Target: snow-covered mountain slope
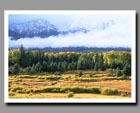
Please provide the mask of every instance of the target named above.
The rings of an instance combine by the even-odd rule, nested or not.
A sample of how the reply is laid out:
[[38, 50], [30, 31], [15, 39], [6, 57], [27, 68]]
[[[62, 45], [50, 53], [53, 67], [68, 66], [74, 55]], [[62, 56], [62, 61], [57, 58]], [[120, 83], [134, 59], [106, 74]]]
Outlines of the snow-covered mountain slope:
[[[9, 36], [13, 38], [10, 39], [14, 40], [18, 40], [17, 39], [28, 37], [29, 38], [38, 37], [42, 38], [46, 38], [50, 36], [55, 36], [60, 34], [62, 35], [66, 35], [70, 33], [75, 33], [79, 32], [86, 33], [94, 29], [87, 29], [89, 28], [85, 25], [87, 24], [82, 23], [82, 24], [77, 21], [74, 22], [68, 26], [65, 30], [57, 29], [57, 27], [49, 22], [45, 19], [35, 19], [37, 20], [27, 21], [29, 22], [19, 23], [9, 24]], [[101, 27], [103, 26], [98, 26]]]
[[58, 35], [58, 33], [59, 33], [57, 29], [54, 25], [49, 23], [47, 20], [43, 19], [38, 19], [36, 20], [30, 21], [22, 23], [16, 24], [10, 24], [9, 27], [9, 36], [13, 37], [13, 39], [17, 39], [27, 37], [33, 37], [38, 36], [42, 38], [51, 36]]
[[69, 26], [68, 31], [72, 33], [78, 32], [82, 32], [86, 33], [89, 32], [89, 31], [86, 25], [82, 23], [78, 23], [80, 22], [76, 20], [76, 21]]

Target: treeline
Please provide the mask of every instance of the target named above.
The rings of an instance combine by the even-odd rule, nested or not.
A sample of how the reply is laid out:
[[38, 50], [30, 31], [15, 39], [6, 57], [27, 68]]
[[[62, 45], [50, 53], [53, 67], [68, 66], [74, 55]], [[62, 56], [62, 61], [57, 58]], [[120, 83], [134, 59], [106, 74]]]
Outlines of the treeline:
[[55, 53], [62, 52], [68, 52], [66, 51], [73, 52], [86, 52], [84, 53], [89, 52], [103, 52], [101, 51], [105, 52], [112, 51], [112, 50], [117, 51], [127, 51], [131, 52], [131, 49], [129, 48], [97, 48], [89, 47], [91, 48], [87, 47], [63, 47], [57, 48], [48, 47], [44, 48], [40, 48], [42, 49], [38, 48], [33, 48], [28, 50], [37, 50], [49, 53], [51, 52]]
[[25, 51], [23, 46], [21, 46], [20, 49], [14, 49], [9, 51], [9, 72], [10, 74], [14, 74], [18, 73], [20, 68], [26, 69], [26, 72], [30, 73], [43, 72], [58, 72], [56, 71], [62, 72], [70, 70], [85, 70], [90, 69], [98, 71], [99, 70], [103, 70], [103, 71], [109, 68], [120, 70], [127, 68], [129, 75], [131, 72], [131, 53], [126, 51], [124, 52], [111, 51], [109, 52], [100, 52], [96, 53], [92, 52], [87, 53], [77, 52], [66, 52], [52, 53], [48, 53], [34, 50], [30, 51]]

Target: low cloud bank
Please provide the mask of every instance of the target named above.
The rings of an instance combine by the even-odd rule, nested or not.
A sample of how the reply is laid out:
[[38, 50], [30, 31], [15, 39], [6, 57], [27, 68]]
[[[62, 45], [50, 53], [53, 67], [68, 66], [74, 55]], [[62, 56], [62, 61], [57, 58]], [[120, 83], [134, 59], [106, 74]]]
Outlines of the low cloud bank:
[[37, 48], [54, 47], [52, 48], [61, 47], [78, 47], [82, 46], [89, 47], [129, 47], [130, 49], [131, 45], [131, 33], [130, 26], [119, 24], [115, 24], [104, 30], [98, 30], [94, 29], [91, 31], [87, 33], [83, 33], [81, 32], [72, 34], [72, 33], [65, 35], [51, 36], [47, 38], [42, 38], [38, 37], [30, 38], [29, 37], [25, 38], [21, 38], [17, 40], [11, 40], [11, 37], [9, 37], [9, 47], [11, 48], [15, 48], [20, 47], [20, 46], [22, 43], [25, 48]]

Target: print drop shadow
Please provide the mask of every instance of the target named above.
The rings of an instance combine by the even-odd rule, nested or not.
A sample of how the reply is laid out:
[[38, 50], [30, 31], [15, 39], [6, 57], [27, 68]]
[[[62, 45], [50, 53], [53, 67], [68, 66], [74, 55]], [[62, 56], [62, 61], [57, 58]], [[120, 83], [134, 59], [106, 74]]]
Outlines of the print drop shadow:
[[138, 79], [138, 64], [137, 62], [139, 62], [138, 59], [139, 58], [138, 53], [138, 48], [139, 50], [138, 44], [139, 40], [138, 39], [139, 35], [138, 37], [139, 33], [138, 35], [138, 24], [139, 26], [138, 17], [139, 19], [137, 12], [136, 14], [136, 103], [112, 103], [114, 102], [110, 103], [6, 103], [6, 106], [12, 107], [13, 106], [23, 106], [25, 107], [30, 106], [28, 107], [35, 106], [74, 106], [72, 107], [76, 106], [74, 107], [79, 106], [117, 106], [121, 107], [122, 105], [122, 107], [127, 106], [137, 106], [138, 104], [139, 97], [137, 96], [139, 95], [138, 92], [138, 85], [139, 87], [138, 81], [139, 77]]

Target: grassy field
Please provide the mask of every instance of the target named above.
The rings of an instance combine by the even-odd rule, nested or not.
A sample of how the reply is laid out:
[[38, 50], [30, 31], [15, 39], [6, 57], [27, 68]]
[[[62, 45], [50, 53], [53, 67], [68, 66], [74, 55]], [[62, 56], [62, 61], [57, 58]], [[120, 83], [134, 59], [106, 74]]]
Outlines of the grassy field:
[[82, 71], [83, 75], [82, 76], [78, 76], [76, 75], [80, 72], [78, 71], [69, 71], [64, 73], [60, 75], [54, 75], [50, 73], [42, 73], [34, 75], [10, 75], [8, 80], [9, 86], [9, 98], [58, 98], [107, 98], [115, 99], [124, 98], [131, 98], [131, 79], [130, 77], [124, 80], [122, 77], [117, 77], [113, 74], [110, 73], [110, 70], [103, 71], [99, 71], [85, 70], [87, 71]]

